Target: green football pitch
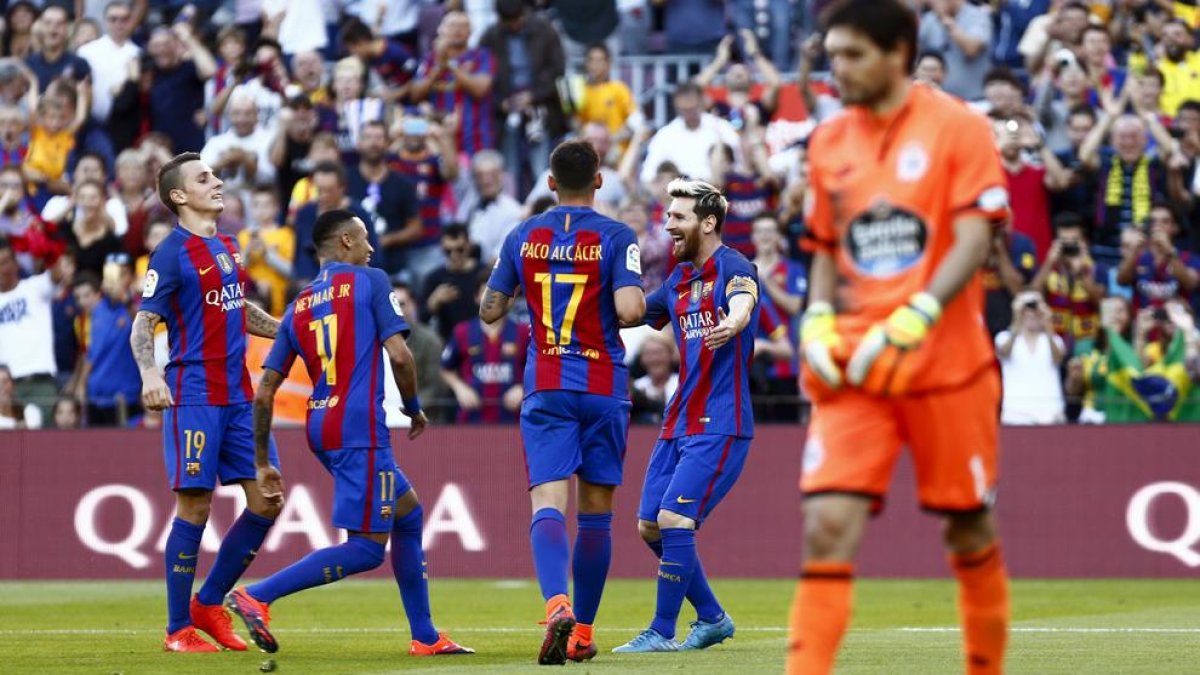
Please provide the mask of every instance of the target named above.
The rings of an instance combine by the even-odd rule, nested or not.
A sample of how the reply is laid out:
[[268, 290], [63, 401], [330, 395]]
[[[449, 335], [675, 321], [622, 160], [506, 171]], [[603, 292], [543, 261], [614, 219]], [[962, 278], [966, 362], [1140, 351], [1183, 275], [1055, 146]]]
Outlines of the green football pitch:
[[[439, 627], [480, 653], [463, 657], [408, 658], [408, 636], [395, 586], [388, 581], [348, 581], [278, 601], [272, 609], [281, 651], [273, 656], [280, 674], [427, 672], [546, 672], [535, 664], [542, 601], [531, 582], [435, 580], [432, 585], [433, 615]], [[1014, 620], [1008, 659], [1009, 673], [1200, 673], [1200, 581], [1092, 581], [1018, 581], [1013, 584]], [[187, 655], [162, 653], [160, 646], [164, 609], [162, 585], [150, 582], [0, 583], [0, 673], [205, 673], [257, 673], [268, 656], [260, 652]], [[713, 585], [739, 627], [735, 639], [703, 652], [643, 655], [613, 655], [608, 650], [633, 636], [652, 616], [654, 595], [652, 581], [610, 581], [596, 628], [601, 654], [589, 664], [566, 664], [568, 671], [605, 673], [660, 672], [741, 674], [782, 672], [787, 614], [794, 585], [790, 580], [716, 580]], [[839, 662], [838, 673], [961, 673], [953, 582], [947, 581], [861, 580], [857, 585], [855, 618]], [[687, 607], [679, 631], [686, 635]]]

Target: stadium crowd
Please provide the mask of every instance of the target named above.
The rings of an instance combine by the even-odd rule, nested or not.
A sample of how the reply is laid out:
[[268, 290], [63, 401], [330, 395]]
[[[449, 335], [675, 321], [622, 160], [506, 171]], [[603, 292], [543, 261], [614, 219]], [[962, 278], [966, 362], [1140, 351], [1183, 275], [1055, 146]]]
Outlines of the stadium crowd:
[[[516, 317], [488, 326], [476, 318], [480, 292], [507, 233], [524, 218], [555, 206], [546, 182], [549, 149], [571, 134], [591, 141], [605, 163], [595, 209], [629, 224], [639, 239], [646, 292], [659, 287], [674, 265], [663, 223], [664, 185], [680, 175], [703, 179], [724, 188], [730, 203], [723, 240], [755, 261], [765, 292], [753, 377], [759, 421], [800, 421], [797, 329], [806, 296], [805, 126], [789, 125], [779, 115], [785, 90], [795, 89], [815, 122], [839, 113], [838, 93], [819, 75], [827, 68], [813, 18], [822, 0], [352, 0], [114, 0], [6, 2], [0, 68], [0, 428], [154, 425], [158, 417], [140, 410], [141, 380], [127, 344], [150, 254], [176, 224], [155, 193], [156, 170], [176, 152], [197, 151], [225, 182], [222, 230], [237, 237], [253, 287], [247, 296], [275, 316], [318, 269], [309, 241], [320, 213], [348, 207], [371, 225], [372, 264], [388, 272], [412, 325], [422, 398], [435, 421], [511, 422], [516, 420], [529, 328]], [[996, 236], [985, 275], [987, 328], [994, 337], [1004, 383], [1004, 423], [1200, 421], [1200, 339], [1193, 318], [1200, 295], [1200, 52], [1194, 43], [1200, 11], [1183, 1], [922, 0], [917, 79], [961, 98], [990, 118], [1010, 190], [1013, 218]], [[627, 330], [634, 421], [656, 424], [677, 383], [677, 354], [669, 335]], [[653, 128], [644, 102], [619, 75], [622, 58], [647, 55], [713, 55], [703, 68], [654, 86], [672, 88], [667, 124]]]

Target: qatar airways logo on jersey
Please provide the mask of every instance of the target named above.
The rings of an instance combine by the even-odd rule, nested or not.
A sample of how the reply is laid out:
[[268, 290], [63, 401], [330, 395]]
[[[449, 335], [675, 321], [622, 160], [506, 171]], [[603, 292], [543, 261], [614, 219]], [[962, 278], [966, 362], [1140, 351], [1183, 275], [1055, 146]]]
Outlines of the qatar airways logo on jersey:
[[472, 371], [475, 378], [482, 384], [509, 384], [513, 382], [514, 376], [514, 370], [511, 363], [480, 363], [472, 366]]
[[717, 323], [714, 313], [708, 309], [692, 312], [679, 316], [678, 320], [679, 334], [686, 340], [701, 339], [707, 335], [713, 330]]
[[602, 246], [597, 244], [583, 246], [572, 244], [560, 244], [552, 246], [550, 244], [533, 242], [525, 242], [521, 244], [520, 257], [527, 259], [573, 262], [594, 262], [602, 259]]
[[244, 308], [245, 303], [244, 286], [243, 282], [237, 282], [224, 285], [219, 290], [215, 289], [205, 293], [205, 303], [211, 306], [220, 307], [223, 312], [227, 312]]

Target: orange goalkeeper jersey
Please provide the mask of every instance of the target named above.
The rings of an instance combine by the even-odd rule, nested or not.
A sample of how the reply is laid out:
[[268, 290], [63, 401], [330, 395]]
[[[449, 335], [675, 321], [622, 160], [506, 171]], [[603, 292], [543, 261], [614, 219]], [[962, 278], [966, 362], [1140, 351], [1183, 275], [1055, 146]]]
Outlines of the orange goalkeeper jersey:
[[[989, 122], [959, 100], [923, 85], [913, 85], [903, 106], [883, 117], [857, 106], [817, 127], [809, 143], [810, 193], [807, 206], [809, 235], [816, 249], [834, 256], [838, 275], [834, 304], [838, 313], [838, 330], [852, 351], [870, 326], [884, 319], [913, 294], [925, 290], [955, 240], [953, 222], [962, 215], [977, 214], [999, 223], [1009, 215], [1006, 184]], [[920, 348], [906, 356], [904, 367], [911, 373], [910, 393], [958, 386], [994, 360], [992, 346], [983, 321], [984, 293], [978, 272], [951, 302]]]

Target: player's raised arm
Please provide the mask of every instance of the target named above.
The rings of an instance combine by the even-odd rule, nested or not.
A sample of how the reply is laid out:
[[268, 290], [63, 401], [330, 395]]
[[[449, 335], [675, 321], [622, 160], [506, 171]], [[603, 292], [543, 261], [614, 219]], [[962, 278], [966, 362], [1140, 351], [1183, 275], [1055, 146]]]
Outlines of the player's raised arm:
[[247, 331], [252, 335], [267, 338], [274, 339], [278, 333], [280, 322], [263, 309], [251, 302], [245, 302]]
[[403, 413], [411, 419], [411, 425], [408, 436], [410, 440], [418, 437], [428, 425], [428, 419], [421, 409], [417, 393], [417, 380], [415, 362], [404, 338], [399, 332], [389, 337], [384, 343], [384, 347], [389, 357], [394, 378], [405, 405]]
[[174, 404], [169, 388], [155, 361], [154, 352], [154, 328], [162, 321], [162, 317], [152, 312], [141, 310], [135, 315], [131, 331], [130, 345], [143, 381], [142, 397], [145, 407], [150, 410], [162, 410]]

